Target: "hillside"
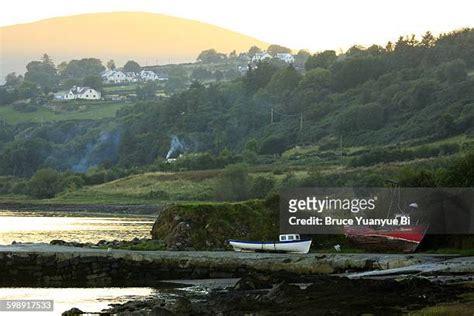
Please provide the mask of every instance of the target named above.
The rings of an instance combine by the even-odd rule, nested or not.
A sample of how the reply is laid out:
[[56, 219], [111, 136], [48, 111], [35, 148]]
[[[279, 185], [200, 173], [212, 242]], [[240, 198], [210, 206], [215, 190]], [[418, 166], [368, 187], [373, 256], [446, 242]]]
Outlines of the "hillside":
[[245, 51], [252, 46], [267, 47], [268, 44], [251, 37], [240, 34], [215, 26], [195, 21], [158, 14], [135, 12], [116, 12], [110, 13], [89, 14], [48, 19], [32, 23], [9, 26], [0, 28], [2, 43], [1, 75], [2, 79], [7, 73], [15, 71], [21, 73], [28, 62], [36, 59], [44, 53], [48, 53], [56, 62], [87, 56], [95, 57], [105, 60], [114, 59], [118, 64], [122, 64], [128, 60], [133, 59], [144, 65], [149, 64], [190, 61], [195, 59], [201, 51], [211, 48], [227, 53], [233, 50]]
[[[5, 87], [2, 91], [7, 95], [38, 93], [30, 101], [7, 103], [0, 112], [3, 122], [0, 126], [0, 175], [6, 176], [0, 183], [0, 192], [7, 194], [24, 194], [73, 202], [154, 203], [158, 201], [237, 200], [264, 197], [270, 190], [297, 186], [346, 185], [381, 186], [385, 178], [393, 178], [406, 166], [419, 162], [434, 170], [454, 156], [463, 156], [474, 148], [474, 30], [458, 30], [435, 38], [428, 33], [421, 41], [402, 37], [392, 46], [354, 47], [342, 55], [327, 51], [309, 56], [304, 71], [287, 64], [262, 62], [234, 80], [217, 81], [210, 84], [195, 81], [189, 86], [166, 97], [154, 97], [131, 102], [120, 108], [113, 103], [97, 105], [71, 104], [71, 112], [46, 112], [42, 102], [49, 102], [48, 96], [40, 93], [34, 83], [25, 81]], [[447, 184], [464, 185], [437, 173], [420, 175], [422, 185]], [[47, 192], [31, 192], [31, 182], [48, 178], [56, 184]], [[81, 119], [72, 120], [75, 107], [83, 109]], [[54, 67], [44, 62], [38, 63], [50, 69]], [[241, 166], [242, 161], [248, 165], [248, 172]], [[378, 169], [379, 164], [390, 169]], [[166, 174], [149, 174], [158, 171]]]

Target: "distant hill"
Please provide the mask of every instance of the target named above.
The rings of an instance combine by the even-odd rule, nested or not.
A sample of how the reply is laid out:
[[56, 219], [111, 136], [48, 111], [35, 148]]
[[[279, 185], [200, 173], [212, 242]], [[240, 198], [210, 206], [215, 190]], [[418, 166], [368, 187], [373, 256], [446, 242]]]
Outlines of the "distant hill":
[[210, 48], [214, 48], [218, 51], [227, 53], [233, 50], [243, 51], [254, 45], [267, 48], [268, 44], [257, 39], [215, 26], [195, 21], [158, 14], [135, 12], [118, 12], [116, 13], [103, 13], [54, 18], [31, 23], [9, 26], [0, 28], [1, 50], [1, 57], [0, 74], [3, 79], [6, 74], [13, 71], [23, 73], [25, 65], [28, 61], [39, 58], [43, 53], [47, 53], [57, 62], [74, 58], [95, 57], [105, 60], [114, 59], [119, 66], [129, 59], [133, 59], [144, 65], [149, 64], [190, 61], [194, 60], [201, 51]]

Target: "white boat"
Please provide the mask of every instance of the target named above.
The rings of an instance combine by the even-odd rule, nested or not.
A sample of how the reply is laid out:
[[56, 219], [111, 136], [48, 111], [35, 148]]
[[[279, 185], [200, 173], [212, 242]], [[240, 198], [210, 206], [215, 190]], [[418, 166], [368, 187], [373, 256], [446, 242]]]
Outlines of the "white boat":
[[250, 252], [260, 252], [258, 251], [267, 252], [275, 252], [298, 253], [307, 253], [309, 252], [312, 241], [311, 239], [301, 240], [300, 235], [296, 234], [287, 234], [279, 236], [279, 241], [261, 242], [252, 241], [232, 240], [228, 240], [228, 243], [233, 247], [234, 251], [241, 252], [245, 251]]

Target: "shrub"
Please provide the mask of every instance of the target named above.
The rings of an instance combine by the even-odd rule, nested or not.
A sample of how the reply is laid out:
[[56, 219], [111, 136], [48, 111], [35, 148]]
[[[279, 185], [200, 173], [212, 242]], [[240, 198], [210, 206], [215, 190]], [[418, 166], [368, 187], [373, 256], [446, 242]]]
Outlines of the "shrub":
[[248, 174], [248, 168], [246, 164], [239, 163], [241, 164], [236, 164], [227, 166], [224, 171], [218, 182], [217, 195], [218, 199], [223, 200], [246, 200], [249, 196], [249, 190], [250, 182]]
[[251, 192], [252, 196], [256, 198], [262, 198], [272, 191], [275, 185], [275, 181], [273, 177], [265, 176], [258, 176], [252, 181]]
[[69, 175], [62, 180], [61, 187], [64, 188], [69, 189], [67, 190], [73, 191], [77, 190], [83, 187], [85, 183], [84, 178], [78, 175]]
[[40, 169], [33, 175], [28, 184], [28, 188], [29, 194], [37, 198], [43, 199], [44, 198], [50, 198], [54, 197], [57, 193], [61, 192], [63, 188], [63, 181], [60, 173], [55, 170], [50, 168]]

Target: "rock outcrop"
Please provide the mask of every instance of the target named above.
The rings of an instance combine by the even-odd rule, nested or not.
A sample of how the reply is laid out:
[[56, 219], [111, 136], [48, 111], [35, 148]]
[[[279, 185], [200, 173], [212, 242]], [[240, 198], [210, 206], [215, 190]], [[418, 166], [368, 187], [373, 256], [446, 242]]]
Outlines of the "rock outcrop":
[[164, 209], [154, 224], [151, 233], [153, 239], [163, 240], [167, 249], [174, 250], [211, 250], [222, 249], [226, 247], [226, 240], [231, 239], [272, 240], [278, 237], [278, 217], [279, 207], [277, 198], [264, 200], [255, 200], [238, 203], [195, 203], [171, 205]]

